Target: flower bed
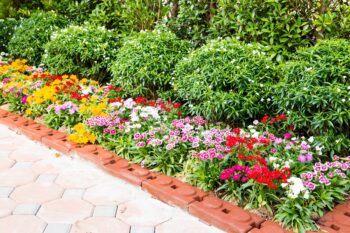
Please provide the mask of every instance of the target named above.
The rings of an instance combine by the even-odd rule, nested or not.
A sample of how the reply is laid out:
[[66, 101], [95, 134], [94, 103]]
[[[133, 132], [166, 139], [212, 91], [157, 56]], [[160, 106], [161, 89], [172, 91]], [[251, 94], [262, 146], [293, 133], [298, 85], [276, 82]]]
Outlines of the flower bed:
[[275, 117], [266, 116], [246, 128], [231, 128], [225, 124], [209, 122], [200, 116], [186, 116], [186, 109], [178, 103], [159, 99], [152, 102], [143, 97], [123, 99], [118, 96], [120, 88], [110, 85], [101, 86], [95, 81], [84, 79], [79, 80], [75, 75], [52, 75], [40, 69], [26, 65], [25, 60], [17, 60], [9, 64], [2, 62], [0, 66], [1, 93], [0, 104], [8, 103], [10, 110], [22, 113], [29, 118], [40, 118], [51, 128], [64, 130], [70, 133], [70, 141], [83, 144], [97, 143], [124, 158], [148, 168], [178, 177], [207, 191], [212, 191], [222, 198], [258, 212], [268, 218], [273, 217], [286, 227], [303, 232], [308, 229], [316, 230], [317, 226], [315, 222], [327, 210], [332, 208], [335, 203], [344, 201], [349, 191], [350, 157], [330, 156], [322, 154], [322, 145], [316, 145], [312, 137], [308, 138], [298, 136], [293, 126], [285, 124], [288, 116], [282, 114]]

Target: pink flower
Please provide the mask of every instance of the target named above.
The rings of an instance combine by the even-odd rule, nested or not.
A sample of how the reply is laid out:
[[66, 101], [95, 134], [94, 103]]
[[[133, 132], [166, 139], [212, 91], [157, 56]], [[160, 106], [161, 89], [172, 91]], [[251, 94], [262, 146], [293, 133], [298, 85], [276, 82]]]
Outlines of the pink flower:
[[271, 153], [276, 153], [277, 151], [277, 149], [276, 148], [272, 148], [271, 151]]
[[284, 134], [284, 138], [287, 139], [291, 138], [292, 135], [288, 132]]

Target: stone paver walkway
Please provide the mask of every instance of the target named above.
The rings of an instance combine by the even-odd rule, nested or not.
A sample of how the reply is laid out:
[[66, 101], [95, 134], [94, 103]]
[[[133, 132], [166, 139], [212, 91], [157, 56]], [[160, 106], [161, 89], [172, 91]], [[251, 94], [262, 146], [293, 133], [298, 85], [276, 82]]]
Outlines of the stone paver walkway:
[[75, 157], [62, 156], [58, 153], [28, 139], [24, 135], [19, 135], [0, 124], [0, 233], [146, 233], [217, 233], [222, 232], [203, 223], [179, 209], [172, 207], [150, 197], [150, 195], [137, 188], [109, 175], [102, 170], [87, 162]]

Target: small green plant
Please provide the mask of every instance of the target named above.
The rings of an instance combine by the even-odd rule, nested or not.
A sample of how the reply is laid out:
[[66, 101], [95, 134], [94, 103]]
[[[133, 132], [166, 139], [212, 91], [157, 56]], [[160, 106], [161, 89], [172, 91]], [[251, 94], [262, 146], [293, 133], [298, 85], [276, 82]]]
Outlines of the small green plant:
[[11, 18], [7, 18], [9, 19], [0, 19], [0, 52], [7, 52], [7, 50], [8, 44], [13, 35], [14, 32], [19, 23], [20, 22], [16, 20]]
[[119, 39], [117, 34], [110, 30], [108, 30], [103, 27], [99, 27], [88, 24], [81, 26], [70, 26], [53, 33], [49, 42], [44, 46], [45, 50], [42, 61], [48, 67], [51, 72], [58, 74], [72, 73], [92, 78], [100, 81], [109, 76], [107, 69], [108, 64], [112, 61], [119, 47]]
[[179, 98], [184, 101], [190, 108], [191, 113], [202, 115], [211, 120], [221, 120], [238, 123], [243, 123], [248, 118], [253, 118], [265, 111], [268, 106], [267, 102], [271, 101], [268, 96], [270, 85], [275, 82], [273, 71], [273, 64], [269, 58], [263, 51], [264, 47], [257, 44], [244, 44], [232, 39], [226, 39], [224, 40], [215, 40], [210, 42], [206, 45], [190, 54], [187, 58], [183, 59], [176, 67], [176, 78], [174, 89]]
[[53, 12], [40, 12], [33, 14], [29, 19], [24, 19], [20, 25], [16, 29], [14, 34], [9, 43], [8, 49], [12, 55], [17, 57], [26, 58], [32, 63], [37, 65], [40, 61], [42, 55], [44, 51], [43, 46], [45, 43], [49, 41], [51, 33], [59, 28], [66, 26], [69, 22], [62, 16], [57, 15]]
[[167, 32], [149, 32], [141, 32], [130, 38], [127, 38], [125, 43], [121, 48], [111, 68], [113, 75], [112, 84], [122, 87], [124, 91], [128, 93], [128, 95], [135, 96], [141, 95], [151, 97], [157, 96], [157, 92], [160, 92], [169, 90], [174, 77], [174, 68], [178, 61], [182, 59], [189, 51], [191, 47], [190, 43], [186, 41], [178, 39], [174, 34]]

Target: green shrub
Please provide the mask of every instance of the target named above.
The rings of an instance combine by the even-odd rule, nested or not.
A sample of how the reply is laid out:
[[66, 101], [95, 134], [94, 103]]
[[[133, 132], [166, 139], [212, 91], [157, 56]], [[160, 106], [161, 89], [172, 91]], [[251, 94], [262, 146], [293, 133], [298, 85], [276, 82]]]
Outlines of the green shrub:
[[20, 22], [14, 19], [10, 18], [4, 20], [0, 19], [0, 51], [3, 52], [7, 52], [7, 49], [8, 43], [10, 40], [13, 34], [16, 27], [19, 23]]
[[194, 114], [199, 114], [204, 116], [208, 119], [215, 120], [234, 121], [238, 123], [246, 121], [246, 117], [253, 118], [265, 111], [267, 106], [266, 102], [271, 100], [268, 96], [270, 84], [274, 82], [273, 64], [266, 55], [262, 52], [263, 46], [256, 44], [244, 44], [232, 39], [226, 39], [224, 40], [215, 40], [210, 42], [206, 45], [190, 54], [189, 57], [180, 62], [176, 67], [176, 81], [174, 86], [178, 96], [190, 106], [190, 111]]
[[350, 42], [343, 40], [328, 40], [319, 42], [316, 46], [299, 50], [294, 56], [296, 60], [283, 64], [278, 67], [279, 76], [283, 78], [280, 83], [273, 88], [273, 102], [274, 108], [281, 112], [289, 113], [289, 120], [298, 128], [303, 129], [304, 133], [308, 134], [319, 135], [319, 140], [324, 142], [327, 152], [335, 153], [344, 152], [349, 149], [350, 121], [350, 100], [349, 96], [350, 86], [349, 75], [350, 77], [350, 58], [348, 55], [350, 52]]
[[121, 87], [130, 95], [134, 96], [141, 95], [151, 97], [157, 96], [157, 91], [165, 91], [170, 89], [173, 76], [174, 68], [178, 61], [186, 55], [191, 47], [189, 42], [178, 39], [174, 34], [167, 32], [142, 32], [137, 34], [134, 37], [126, 39], [125, 43], [119, 51], [116, 59], [111, 68], [113, 75], [113, 84]]
[[108, 76], [107, 67], [117, 52], [119, 45], [118, 35], [112, 31], [103, 28], [87, 24], [83, 26], [71, 26], [52, 33], [51, 40], [44, 46], [45, 50], [42, 61], [46, 65], [47, 65], [50, 71], [57, 74], [71, 73], [89, 77], [98, 80], [102, 80]]
[[26, 58], [33, 64], [38, 64], [44, 51], [43, 46], [45, 43], [49, 41], [51, 33], [59, 28], [61, 28], [68, 24], [68, 21], [63, 17], [56, 14], [52, 12], [39, 12], [34, 14], [30, 18], [23, 20], [21, 24], [17, 28], [14, 34], [9, 43], [8, 49], [12, 55], [17, 57]]

